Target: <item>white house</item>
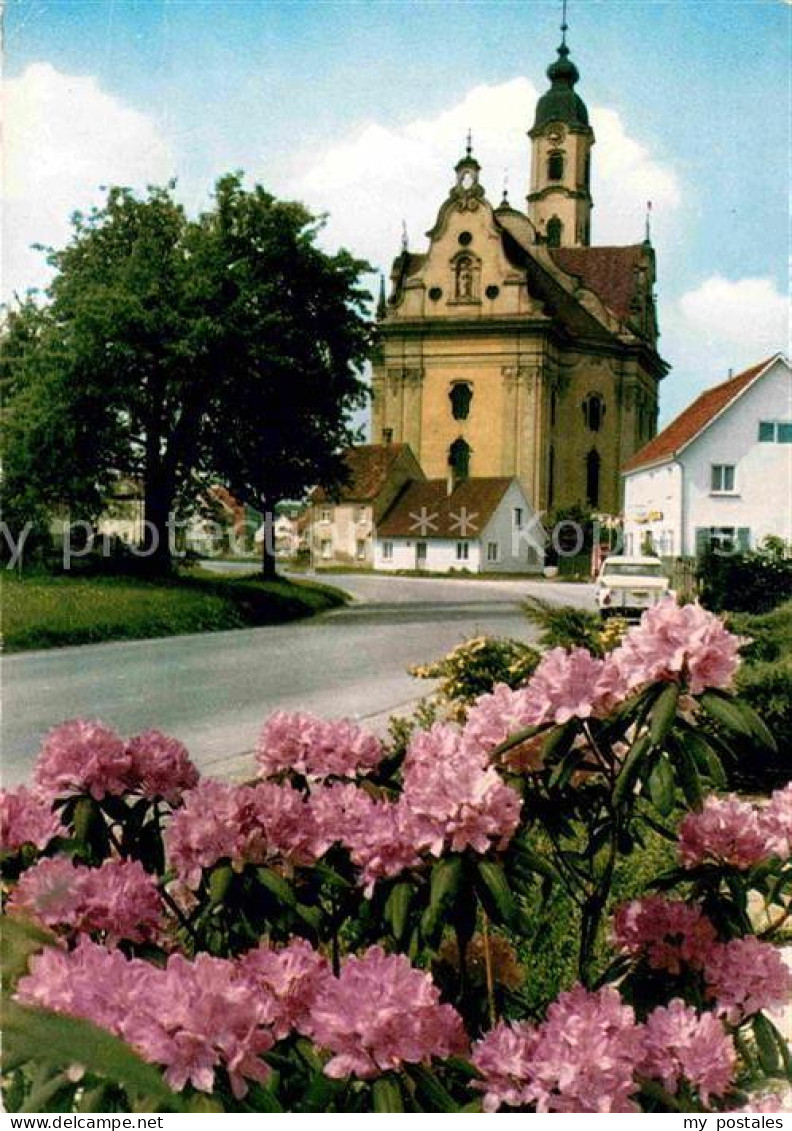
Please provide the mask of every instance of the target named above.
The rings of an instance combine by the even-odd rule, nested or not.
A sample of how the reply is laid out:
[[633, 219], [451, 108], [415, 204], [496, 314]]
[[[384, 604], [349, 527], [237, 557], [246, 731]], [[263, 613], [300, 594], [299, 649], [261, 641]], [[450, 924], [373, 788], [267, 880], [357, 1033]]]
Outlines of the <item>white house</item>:
[[636, 554], [650, 547], [663, 556], [695, 556], [707, 549], [757, 548], [769, 534], [792, 542], [792, 373], [788, 359], [779, 353], [699, 395], [676, 419], [633, 456], [624, 468], [625, 553]]
[[539, 572], [543, 565], [544, 531], [518, 480], [514, 478], [471, 478], [453, 485], [442, 479], [409, 482], [377, 526], [374, 556], [374, 568], [382, 570], [419, 570], [431, 572], [465, 571], [477, 573]]

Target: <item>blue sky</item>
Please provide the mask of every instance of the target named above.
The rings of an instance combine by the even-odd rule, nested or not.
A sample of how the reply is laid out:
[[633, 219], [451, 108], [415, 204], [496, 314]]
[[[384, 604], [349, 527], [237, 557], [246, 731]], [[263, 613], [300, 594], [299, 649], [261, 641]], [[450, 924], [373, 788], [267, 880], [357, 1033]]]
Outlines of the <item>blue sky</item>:
[[[40, 258], [24, 249], [33, 240], [58, 243], [66, 236], [68, 212], [98, 199], [97, 186], [118, 181], [138, 185], [176, 175], [186, 204], [200, 207], [219, 173], [239, 167], [277, 193], [300, 197], [332, 215], [325, 240], [344, 243], [382, 268], [396, 252], [403, 218], [417, 249], [442, 200], [469, 123], [490, 197], [499, 198], [506, 169], [512, 203], [520, 206], [526, 189], [531, 108], [559, 39], [560, 4], [543, 0], [361, 0], [357, 2], [215, 0], [12, 0], [6, 11], [6, 74], [9, 126], [6, 279], [17, 290], [44, 281]], [[791, 6], [781, 0], [571, 0], [569, 41], [598, 138], [594, 154], [594, 242], [632, 242], [641, 238], [645, 199], [653, 198], [663, 352], [674, 366], [660, 400], [665, 420], [701, 388], [787, 344], [788, 182]]]

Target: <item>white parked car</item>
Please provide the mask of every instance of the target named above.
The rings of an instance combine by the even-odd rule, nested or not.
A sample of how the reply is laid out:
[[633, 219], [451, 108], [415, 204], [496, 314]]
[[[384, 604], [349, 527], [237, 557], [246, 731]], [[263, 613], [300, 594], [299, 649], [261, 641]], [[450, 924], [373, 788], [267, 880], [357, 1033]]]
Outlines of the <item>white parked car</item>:
[[597, 577], [595, 598], [602, 617], [615, 616], [635, 618], [667, 596], [676, 596], [670, 588], [670, 581], [659, 558], [646, 556], [635, 557], [613, 555], [605, 559]]

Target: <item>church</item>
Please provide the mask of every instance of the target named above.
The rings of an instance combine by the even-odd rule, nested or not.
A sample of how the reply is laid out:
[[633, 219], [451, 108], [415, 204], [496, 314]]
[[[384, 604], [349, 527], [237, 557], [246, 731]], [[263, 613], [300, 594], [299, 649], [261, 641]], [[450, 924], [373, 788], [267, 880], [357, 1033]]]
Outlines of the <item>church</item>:
[[655, 257], [648, 228], [644, 241], [628, 246], [592, 245], [591, 170], [595, 140], [586, 105], [576, 90], [580, 73], [570, 57], [564, 24], [556, 59], [546, 71], [551, 85], [538, 101], [530, 130], [531, 176], [523, 212], [505, 197], [495, 207], [485, 193], [470, 136], [446, 200], [441, 204], [424, 252], [410, 251], [406, 240], [392, 267], [389, 296], [382, 287], [378, 309], [379, 346], [373, 367], [372, 442], [408, 444], [429, 479], [447, 479], [450, 488], [468, 478], [515, 477], [537, 511], [580, 504], [600, 513], [617, 514], [621, 509], [621, 468], [656, 433], [659, 383], [669, 369], [659, 354], [655, 295]]

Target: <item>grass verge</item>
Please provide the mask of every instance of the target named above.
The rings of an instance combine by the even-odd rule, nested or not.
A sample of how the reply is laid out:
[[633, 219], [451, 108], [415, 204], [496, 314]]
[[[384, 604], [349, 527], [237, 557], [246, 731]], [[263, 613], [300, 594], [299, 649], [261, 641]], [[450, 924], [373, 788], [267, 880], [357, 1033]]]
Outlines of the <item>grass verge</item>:
[[281, 623], [313, 615], [344, 604], [347, 596], [339, 589], [311, 582], [281, 579], [266, 582], [255, 577], [220, 577], [196, 570], [187, 575], [157, 582], [125, 577], [99, 576], [80, 578], [42, 575], [21, 578], [6, 573], [2, 579], [2, 625], [5, 651], [15, 652], [124, 639], [152, 638], [186, 633], [207, 632]]

